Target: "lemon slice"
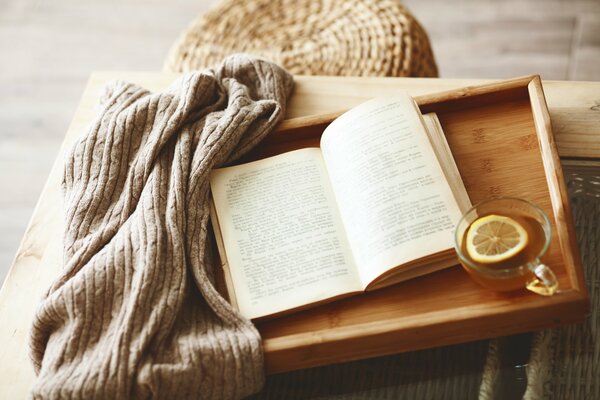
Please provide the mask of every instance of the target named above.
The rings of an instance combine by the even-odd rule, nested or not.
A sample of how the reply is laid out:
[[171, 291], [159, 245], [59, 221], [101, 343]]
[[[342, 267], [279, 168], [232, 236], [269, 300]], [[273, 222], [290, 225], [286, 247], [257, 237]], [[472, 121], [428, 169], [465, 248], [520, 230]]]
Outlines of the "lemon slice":
[[524, 249], [528, 242], [528, 235], [525, 229], [516, 221], [509, 217], [492, 214], [480, 218], [474, 221], [469, 228], [466, 239], [466, 249], [469, 255], [474, 261], [484, 263], [494, 263], [506, 260], [514, 256]]

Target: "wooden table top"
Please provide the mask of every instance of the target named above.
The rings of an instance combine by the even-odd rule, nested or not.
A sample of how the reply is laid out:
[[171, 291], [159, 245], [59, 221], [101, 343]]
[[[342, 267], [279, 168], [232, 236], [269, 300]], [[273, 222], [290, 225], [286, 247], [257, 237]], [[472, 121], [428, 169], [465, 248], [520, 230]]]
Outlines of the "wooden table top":
[[[85, 128], [94, 116], [97, 100], [105, 83], [113, 78], [137, 83], [153, 91], [165, 89], [179, 75], [158, 73], [98, 72], [92, 74], [41, 195], [25, 235], [17, 252], [14, 262], [0, 291], [0, 367], [0, 398], [25, 398], [35, 378], [28, 354], [28, 337], [31, 320], [40, 298], [61, 268], [62, 203], [60, 186], [63, 166], [63, 155]], [[563, 165], [585, 168], [600, 166], [600, 82], [544, 81], [544, 88], [559, 152]], [[296, 86], [287, 111], [288, 118], [339, 111], [349, 108], [371, 97], [389, 95], [400, 89], [408, 90], [414, 96], [464, 87], [489, 82], [482, 80], [462, 80], [408, 78], [296, 77]]]

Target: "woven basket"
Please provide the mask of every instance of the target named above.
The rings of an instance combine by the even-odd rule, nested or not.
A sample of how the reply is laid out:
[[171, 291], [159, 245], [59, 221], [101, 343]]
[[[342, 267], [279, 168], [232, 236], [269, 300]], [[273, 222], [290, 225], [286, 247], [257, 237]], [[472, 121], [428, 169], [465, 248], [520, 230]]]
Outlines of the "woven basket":
[[219, 3], [208, 12], [195, 20], [174, 44], [165, 63], [165, 71], [181, 72], [213, 66], [231, 53], [244, 52], [260, 56], [281, 65], [293, 74], [312, 75], [437, 77], [437, 69], [427, 35], [413, 16], [396, 0], [246, 0], [226, 0]]

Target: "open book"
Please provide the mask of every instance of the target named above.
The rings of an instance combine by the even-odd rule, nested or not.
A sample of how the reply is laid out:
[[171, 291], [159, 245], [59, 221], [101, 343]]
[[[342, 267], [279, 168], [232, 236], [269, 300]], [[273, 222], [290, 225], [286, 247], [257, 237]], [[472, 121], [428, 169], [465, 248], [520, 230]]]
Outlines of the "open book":
[[412, 98], [407, 93], [391, 99], [375, 99], [359, 105], [334, 120], [323, 132], [319, 148], [305, 148], [245, 164], [214, 170], [210, 178], [214, 207], [211, 217], [218, 243], [230, 299], [244, 316], [253, 319], [281, 313], [341, 297], [386, 286], [457, 264], [453, 246], [453, 228], [470, 202], [438, 120], [435, 114], [422, 115]]

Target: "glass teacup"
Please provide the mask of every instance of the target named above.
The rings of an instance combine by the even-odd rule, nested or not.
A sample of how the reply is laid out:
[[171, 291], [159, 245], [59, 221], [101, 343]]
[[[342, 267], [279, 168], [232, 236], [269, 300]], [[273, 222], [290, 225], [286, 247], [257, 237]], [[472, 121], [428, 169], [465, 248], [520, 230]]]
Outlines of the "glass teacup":
[[[551, 240], [551, 227], [548, 217], [539, 207], [528, 201], [515, 198], [499, 198], [485, 201], [476, 205], [466, 212], [458, 223], [455, 232], [455, 248], [461, 264], [474, 281], [491, 290], [498, 291], [510, 291], [524, 288], [541, 295], [553, 295], [557, 290], [558, 282], [552, 270], [542, 263], [540, 259], [546, 252]], [[513, 235], [509, 244], [514, 248], [502, 253], [505, 248], [500, 246], [499, 254], [494, 254], [493, 244], [499, 239], [495, 236], [494, 230]]]

